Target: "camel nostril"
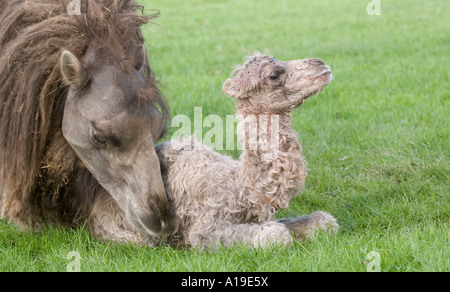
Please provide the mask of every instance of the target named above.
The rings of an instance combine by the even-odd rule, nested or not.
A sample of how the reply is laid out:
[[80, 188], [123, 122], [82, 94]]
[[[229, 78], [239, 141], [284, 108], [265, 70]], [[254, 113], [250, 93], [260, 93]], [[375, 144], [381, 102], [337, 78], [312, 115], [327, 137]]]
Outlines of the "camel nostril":
[[143, 215], [138, 215], [137, 221], [146, 229], [152, 233], [156, 235], [161, 233], [163, 229], [162, 219], [158, 216], [153, 214], [145, 214]]

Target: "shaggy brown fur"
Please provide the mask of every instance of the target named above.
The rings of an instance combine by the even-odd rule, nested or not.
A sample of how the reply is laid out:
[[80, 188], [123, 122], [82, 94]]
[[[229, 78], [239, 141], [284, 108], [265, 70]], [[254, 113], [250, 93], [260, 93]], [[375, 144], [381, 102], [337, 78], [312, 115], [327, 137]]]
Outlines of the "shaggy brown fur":
[[[94, 201], [101, 197], [108, 197], [107, 193], [86, 169], [62, 135], [61, 125], [67, 92], [67, 87], [63, 85], [60, 69], [60, 58], [62, 49], [66, 49], [78, 56], [82, 56], [93, 42], [97, 47], [96, 56], [98, 64], [107, 64], [117, 66], [123, 71], [130, 71], [135, 63], [135, 50], [145, 42], [139, 27], [158, 15], [148, 16], [139, 15], [136, 11], [144, 8], [131, 0], [81, 0], [81, 16], [69, 16], [65, 10], [69, 1], [47, 0], [35, 1], [13, 0], [0, 0], [0, 201], [1, 217], [6, 217], [25, 226], [35, 227], [45, 222], [50, 222], [74, 227], [84, 222], [90, 215]], [[167, 115], [167, 107], [156, 85], [152, 71], [145, 60], [146, 65], [143, 76], [150, 90], [144, 96], [151, 98], [150, 102], [158, 104]]]

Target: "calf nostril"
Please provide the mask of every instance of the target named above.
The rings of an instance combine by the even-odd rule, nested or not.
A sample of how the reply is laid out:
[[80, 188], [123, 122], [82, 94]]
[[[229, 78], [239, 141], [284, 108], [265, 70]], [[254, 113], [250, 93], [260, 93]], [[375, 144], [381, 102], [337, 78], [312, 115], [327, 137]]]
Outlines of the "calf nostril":
[[309, 59], [309, 63], [312, 65], [325, 65], [325, 62], [323, 60], [315, 58], [311, 58], [313, 59]]

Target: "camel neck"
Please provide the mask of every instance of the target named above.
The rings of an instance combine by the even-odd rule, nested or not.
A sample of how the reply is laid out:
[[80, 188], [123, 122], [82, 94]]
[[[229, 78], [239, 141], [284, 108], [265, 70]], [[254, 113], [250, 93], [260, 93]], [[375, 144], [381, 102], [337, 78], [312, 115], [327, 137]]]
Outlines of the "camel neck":
[[283, 152], [302, 151], [300, 144], [298, 143], [296, 134], [292, 127], [292, 117], [288, 114], [272, 114], [268, 113], [258, 114], [250, 114], [246, 113], [242, 114], [238, 112], [239, 121], [237, 129], [237, 133], [238, 139], [242, 146], [243, 152], [250, 156], [256, 156], [267, 155], [273, 152], [273, 156], [279, 151]]
[[240, 165], [238, 173], [239, 177], [242, 182], [251, 192], [265, 202], [275, 210], [287, 207], [291, 198], [297, 195], [298, 191], [303, 187], [306, 175], [305, 162], [302, 157], [302, 148], [292, 127], [292, 117], [288, 114], [241, 114], [238, 110], [238, 115], [240, 114], [240, 121], [237, 128], [239, 141], [243, 147], [243, 151], [240, 158]]

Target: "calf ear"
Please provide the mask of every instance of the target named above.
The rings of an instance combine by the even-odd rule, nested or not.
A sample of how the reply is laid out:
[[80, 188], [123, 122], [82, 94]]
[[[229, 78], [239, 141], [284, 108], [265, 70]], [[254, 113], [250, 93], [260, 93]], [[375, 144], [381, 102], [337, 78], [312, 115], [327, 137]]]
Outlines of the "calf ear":
[[82, 65], [79, 59], [69, 51], [64, 50], [61, 56], [61, 71], [64, 82], [72, 88], [72, 89], [77, 90], [81, 88], [85, 84], [87, 77], [85, 70]]
[[250, 97], [257, 87], [258, 83], [258, 78], [254, 76], [247, 76], [243, 77], [234, 77], [227, 79], [224, 83], [222, 88], [224, 93], [230, 96], [240, 99], [244, 99]]

